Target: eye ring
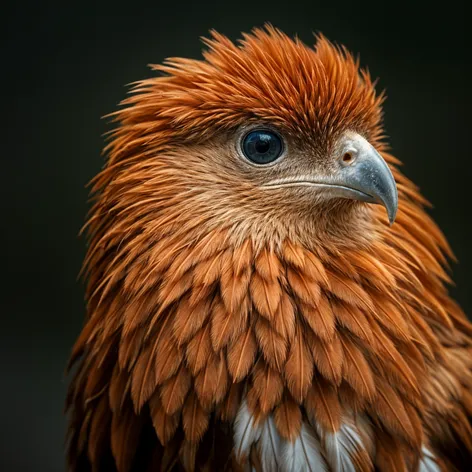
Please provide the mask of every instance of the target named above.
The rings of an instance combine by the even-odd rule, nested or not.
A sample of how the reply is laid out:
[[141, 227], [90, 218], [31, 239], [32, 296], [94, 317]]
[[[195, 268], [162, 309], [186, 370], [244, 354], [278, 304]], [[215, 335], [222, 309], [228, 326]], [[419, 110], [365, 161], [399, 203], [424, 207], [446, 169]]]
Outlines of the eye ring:
[[283, 139], [278, 132], [269, 128], [262, 127], [252, 129], [244, 134], [241, 140], [240, 145], [241, 151], [245, 158], [253, 164], [260, 166], [272, 164], [282, 156], [285, 148]]

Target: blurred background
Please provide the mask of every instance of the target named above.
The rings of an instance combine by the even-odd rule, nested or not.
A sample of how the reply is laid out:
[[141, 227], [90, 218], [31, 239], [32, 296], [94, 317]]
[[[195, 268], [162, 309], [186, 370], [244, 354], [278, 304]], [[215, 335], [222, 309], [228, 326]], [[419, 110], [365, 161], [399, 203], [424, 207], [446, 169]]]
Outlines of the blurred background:
[[2, 280], [0, 337], [1, 406], [0, 471], [64, 471], [63, 446], [65, 427], [63, 408], [66, 384], [63, 374], [69, 351], [81, 327], [84, 312], [83, 287], [76, 279], [85, 250], [85, 241], [77, 236], [87, 210], [87, 183], [102, 166], [102, 133], [109, 129], [102, 116], [114, 110], [127, 91], [126, 84], [151, 75], [146, 64], [159, 62], [168, 56], [200, 57], [202, 45], [199, 38], [213, 28], [236, 40], [242, 32], [269, 21], [290, 35], [297, 34], [307, 43], [313, 44], [312, 31], [319, 31], [357, 54], [375, 77], [380, 77], [379, 88], [386, 88], [388, 97], [385, 107], [386, 128], [394, 153], [405, 163], [404, 172], [420, 186], [425, 196], [435, 205], [432, 214], [448, 238], [460, 263], [453, 268], [456, 287], [451, 290], [468, 314], [472, 313], [471, 277], [472, 263], [470, 208], [471, 200], [470, 78], [466, 84], [466, 64], [470, 63], [470, 54], [466, 46], [466, 23], [465, 2], [449, 1], [436, 8], [434, 2], [324, 0], [220, 1], [126, 1], [77, 2], [24, 0], [2, 7], [1, 95], [2, 141], [1, 171]]

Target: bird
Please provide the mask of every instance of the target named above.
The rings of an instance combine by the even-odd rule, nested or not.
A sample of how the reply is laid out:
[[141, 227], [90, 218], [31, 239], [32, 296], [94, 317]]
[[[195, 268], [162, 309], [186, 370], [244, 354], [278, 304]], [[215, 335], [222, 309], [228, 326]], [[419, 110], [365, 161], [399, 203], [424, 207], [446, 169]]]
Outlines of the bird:
[[442, 231], [428, 213], [430, 204], [402, 171], [386, 140], [383, 121], [384, 92], [376, 91], [377, 83], [349, 50], [316, 32], [313, 47], [267, 23], [234, 41], [213, 30], [205, 39], [202, 59], [172, 58], [151, 66], [153, 76], [132, 84], [130, 93], [110, 116], [113, 125], [104, 148], [105, 164], [91, 183], [92, 206], [83, 230], [88, 244], [81, 277], [86, 281], [86, 317], [70, 356], [70, 378], [67, 399], [67, 467], [72, 472], [199, 471], [326, 471], [435, 472], [469, 470], [472, 454], [472, 326], [458, 303], [449, 294], [453, 253]]

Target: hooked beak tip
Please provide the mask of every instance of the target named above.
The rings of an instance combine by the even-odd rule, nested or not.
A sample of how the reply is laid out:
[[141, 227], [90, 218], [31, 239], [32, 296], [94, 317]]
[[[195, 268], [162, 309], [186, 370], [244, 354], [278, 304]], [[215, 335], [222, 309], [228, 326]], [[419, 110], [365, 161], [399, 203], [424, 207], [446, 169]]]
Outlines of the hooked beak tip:
[[392, 227], [395, 221], [397, 215], [398, 205], [398, 197], [397, 190], [394, 179], [392, 174], [391, 178], [392, 184], [389, 189], [390, 191], [383, 195], [380, 195], [379, 202], [386, 210], [389, 223], [389, 226]]
[[398, 206], [398, 192], [395, 179], [388, 165], [383, 158], [371, 144], [364, 138], [356, 134], [352, 134], [345, 137], [345, 148], [350, 150], [347, 156], [354, 155], [355, 159], [347, 163], [345, 161], [339, 171], [338, 177], [343, 183], [372, 197], [371, 203], [378, 203], [385, 207], [387, 214], [390, 226], [392, 226], [396, 218]]

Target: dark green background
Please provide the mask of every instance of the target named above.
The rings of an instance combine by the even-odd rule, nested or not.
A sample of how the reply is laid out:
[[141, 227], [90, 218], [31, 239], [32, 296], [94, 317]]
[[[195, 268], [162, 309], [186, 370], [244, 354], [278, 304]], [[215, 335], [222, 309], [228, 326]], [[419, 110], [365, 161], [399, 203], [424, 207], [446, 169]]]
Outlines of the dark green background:
[[151, 75], [145, 64], [162, 61], [166, 56], [198, 57], [202, 46], [198, 38], [213, 27], [235, 39], [242, 32], [269, 21], [290, 34], [298, 33], [305, 42], [312, 43], [311, 31], [319, 31], [357, 53], [388, 93], [385, 122], [395, 154], [404, 161], [406, 174], [420, 185], [425, 195], [436, 205], [432, 214], [446, 234], [460, 262], [454, 269], [457, 288], [452, 291], [468, 313], [472, 313], [472, 300], [469, 288], [472, 263], [470, 213], [471, 171], [470, 92], [465, 69], [471, 58], [466, 43], [466, 2], [448, 1], [437, 7], [433, 1], [400, 2], [324, 1], [224, 1], [118, 2], [19, 2], [2, 9], [1, 98], [2, 135], [1, 174], [2, 266], [0, 340], [0, 432], [0, 471], [64, 471], [62, 447], [65, 423], [62, 413], [65, 385], [62, 375], [68, 352], [79, 331], [83, 314], [83, 287], [75, 281], [84, 253], [84, 241], [76, 237], [87, 210], [85, 183], [101, 168], [102, 133], [108, 129], [101, 116], [112, 111], [126, 93], [125, 84]]

